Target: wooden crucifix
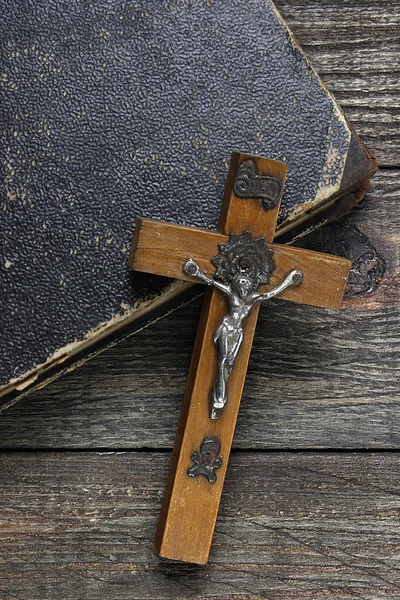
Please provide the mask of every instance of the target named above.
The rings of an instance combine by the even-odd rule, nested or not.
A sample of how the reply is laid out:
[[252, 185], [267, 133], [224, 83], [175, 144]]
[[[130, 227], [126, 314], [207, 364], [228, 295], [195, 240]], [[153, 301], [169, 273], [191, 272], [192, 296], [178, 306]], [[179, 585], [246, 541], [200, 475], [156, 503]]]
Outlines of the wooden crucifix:
[[156, 549], [162, 557], [205, 565], [208, 558], [250, 354], [260, 302], [276, 295], [283, 299], [326, 308], [340, 308], [350, 265], [350, 261], [338, 257], [272, 243], [287, 169], [286, 164], [260, 157], [234, 152], [231, 160], [217, 232], [209, 231], [142, 218], [137, 219], [129, 264], [135, 270], [196, 282], [201, 281], [207, 284], [201, 315], [156, 536]]

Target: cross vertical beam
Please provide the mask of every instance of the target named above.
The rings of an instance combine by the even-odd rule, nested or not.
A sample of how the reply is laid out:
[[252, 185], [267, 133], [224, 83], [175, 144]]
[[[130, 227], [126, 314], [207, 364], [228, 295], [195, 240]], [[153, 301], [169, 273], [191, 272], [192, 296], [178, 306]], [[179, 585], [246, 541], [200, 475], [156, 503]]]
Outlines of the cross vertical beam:
[[[233, 152], [217, 233], [138, 217], [128, 264], [135, 270], [191, 281], [196, 278], [211, 286], [206, 289], [196, 340], [156, 537], [156, 548], [162, 557], [205, 565], [208, 558], [228, 461], [259, 308], [252, 300], [254, 293], [235, 286], [235, 277], [249, 269], [247, 279], [241, 275], [243, 285], [257, 281], [249, 275], [257, 262], [256, 249], [235, 253], [234, 240], [226, 235], [232, 234], [262, 245], [266, 252], [272, 252], [274, 268], [268, 285], [275, 286], [255, 295], [269, 297], [276, 291], [281, 299], [328, 308], [339, 308], [351, 263], [343, 258], [276, 244], [264, 244], [273, 238], [280, 203], [273, 204], [280, 196], [286, 174], [286, 164], [258, 157]], [[228, 395], [219, 387], [219, 396], [213, 396], [213, 419], [210, 418], [210, 398], [217, 371], [235, 349], [236, 342], [242, 331], [245, 335], [231, 373], [219, 371], [219, 384], [228, 384]], [[217, 291], [216, 261], [222, 256], [233, 273]], [[301, 283], [284, 289], [284, 284], [296, 273], [301, 276]], [[214, 331], [217, 337], [218, 357], [213, 338]], [[225, 404], [221, 416], [216, 420], [221, 404]], [[248, 301], [253, 307], [252, 312], [247, 312]], [[228, 295], [229, 310], [223, 293]]]
[[[229, 382], [229, 400], [220, 418], [214, 422], [209, 416], [209, 395], [217, 373], [216, 352], [212, 336], [226, 311], [226, 301], [219, 290], [206, 288], [184, 400], [182, 406], [169, 473], [156, 534], [156, 548], [161, 557], [202, 564], [207, 562], [209, 554], [233, 437], [260, 305], [255, 306], [244, 327], [244, 340]], [[233, 192], [233, 186], [238, 167], [249, 156], [239, 153], [233, 153], [227, 180], [218, 228], [220, 234], [234, 233], [240, 235], [248, 230], [255, 238], [265, 237], [268, 243], [273, 240], [280, 201], [273, 209], [265, 210], [258, 198], [239, 199]], [[189, 478], [187, 472], [191, 464], [191, 454], [199, 449], [205, 437], [216, 438], [220, 443], [222, 464], [217, 473], [217, 480], [212, 484], [204, 477]], [[275, 177], [284, 185], [287, 169], [287, 164], [258, 157], [252, 157], [256, 164], [257, 172]]]

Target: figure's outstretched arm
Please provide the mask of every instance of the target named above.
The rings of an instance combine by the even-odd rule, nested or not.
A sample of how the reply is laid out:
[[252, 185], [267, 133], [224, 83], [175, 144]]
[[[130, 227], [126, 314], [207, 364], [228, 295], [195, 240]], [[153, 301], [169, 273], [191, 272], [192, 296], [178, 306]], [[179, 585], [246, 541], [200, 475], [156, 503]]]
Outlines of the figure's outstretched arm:
[[256, 293], [252, 294], [251, 299], [251, 303], [252, 305], [258, 302], [269, 299], [281, 293], [290, 286], [302, 284], [301, 283], [303, 279], [303, 275], [302, 271], [298, 270], [292, 270], [282, 283], [275, 288], [265, 293]]
[[204, 272], [202, 272], [198, 264], [192, 259], [188, 259], [183, 265], [182, 268], [183, 272], [188, 275], [195, 278], [208, 285], [215, 287], [220, 290], [226, 294], [230, 293], [230, 288], [227, 286], [213, 279], [208, 277]]

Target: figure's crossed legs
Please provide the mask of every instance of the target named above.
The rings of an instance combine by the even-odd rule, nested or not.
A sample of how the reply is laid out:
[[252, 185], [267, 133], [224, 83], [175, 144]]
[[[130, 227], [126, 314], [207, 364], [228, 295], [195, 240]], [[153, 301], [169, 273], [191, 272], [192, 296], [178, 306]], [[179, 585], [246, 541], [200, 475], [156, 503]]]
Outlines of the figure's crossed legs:
[[218, 362], [218, 369], [217, 378], [212, 388], [211, 399], [211, 405], [210, 418], [214, 420], [219, 418], [226, 403], [228, 398], [228, 392], [227, 388], [229, 379], [238, 353], [243, 341], [243, 330], [238, 330], [233, 333], [228, 331], [223, 320], [213, 336], [213, 340], [217, 350]]

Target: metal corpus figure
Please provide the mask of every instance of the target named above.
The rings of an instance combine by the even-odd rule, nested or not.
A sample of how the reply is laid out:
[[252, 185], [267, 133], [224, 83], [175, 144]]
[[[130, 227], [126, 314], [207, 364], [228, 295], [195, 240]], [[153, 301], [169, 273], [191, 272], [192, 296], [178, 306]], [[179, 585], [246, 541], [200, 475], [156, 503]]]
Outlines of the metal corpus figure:
[[205, 274], [194, 260], [190, 259], [184, 263], [183, 270], [186, 274], [196, 278], [208, 285], [213, 286], [223, 292], [227, 296], [228, 313], [222, 320], [213, 335], [213, 340], [217, 350], [218, 360], [218, 376], [211, 393], [211, 419], [218, 419], [228, 399], [227, 386], [236, 358], [243, 341], [243, 326], [253, 307], [256, 303], [272, 298], [291, 286], [300, 284], [303, 279], [303, 273], [299, 270], [292, 270], [281, 284], [270, 291], [263, 293], [257, 291], [260, 286], [269, 283], [270, 275], [276, 267], [272, 258], [273, 251], [267, 247], [264, 238], [254, 239], [248, 231], [240, 236], [231, 234], [228, 242], [224, 244], [219, 244], [219, 254], [210, 261], [217, 267], [212, 279]]

